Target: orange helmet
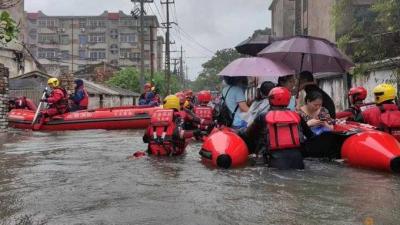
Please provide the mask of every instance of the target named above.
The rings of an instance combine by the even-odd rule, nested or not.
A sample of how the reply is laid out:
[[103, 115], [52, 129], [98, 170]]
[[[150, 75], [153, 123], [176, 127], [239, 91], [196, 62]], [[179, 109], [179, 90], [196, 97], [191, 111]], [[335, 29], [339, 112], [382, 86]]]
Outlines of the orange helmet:
[[286, 107], [289, 105], [291, 97], [291, 93], [290, 92], [287, 88], [283, 87], [274, 87], [270, 92], [268, 96], [269, 102], [271, 106], [277, 106]]
[[188, 98], [194, 97], [193, 96], [193, 91], [190, 89], [188, 89], [184, 91], [184, 93], [187, 99]]
[[183, 105], [185, 103], [186, 99], [185, 94], [182, 92], [177, 92], [175, 95], [179, 98], [180, 104]]
[[197, 95], [197, 98], [200, 104], [206, 104], [210, 102], [212, 97], [210, 91], [202, 90], [204, 91], [200, 91]]

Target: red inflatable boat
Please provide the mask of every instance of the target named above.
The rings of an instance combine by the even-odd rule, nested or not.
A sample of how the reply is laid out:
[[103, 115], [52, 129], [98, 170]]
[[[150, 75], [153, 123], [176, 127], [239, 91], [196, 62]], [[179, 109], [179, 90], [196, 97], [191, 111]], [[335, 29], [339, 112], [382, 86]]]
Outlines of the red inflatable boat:
[[[128, 107], [121, 107], [107, 108], [92, 110], [85, 110], [67, 113], [62, 115], [55, 116], [51, 118], [47, 118], [43, 125], [38, 129], [41, 131], [52, 131], [73, 130], [96, 129], [135, 129], [146, 128], [150, 122], [151, 115], [156, 110], [160, 108], [158, 107], [126, 106]], [[11, 127], [22, 129], [32, 129], [32, 125], [31, 125], [35, 112], [30, 110], [20, 109], [14, 109], [8, 113], [9, 125]]]

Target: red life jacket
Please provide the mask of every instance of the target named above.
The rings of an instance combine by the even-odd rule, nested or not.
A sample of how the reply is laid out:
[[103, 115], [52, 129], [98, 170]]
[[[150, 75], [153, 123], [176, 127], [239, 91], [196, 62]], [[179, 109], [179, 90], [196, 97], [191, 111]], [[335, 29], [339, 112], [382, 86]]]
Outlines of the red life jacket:
[[203, 106], [195, 106], [193, 110], [194, 114], [201, 119], [205, 120], [204, 121], [203, 123], [199, 125], [199, 129], [203, 130], [207, 130], [209, 125], [213, 120], [213, 110], [211, 107]]
[[85, 86], [81, 86], [80, 89], [82, 89], [84, 93], [84, 97], [83, 98], [79, 103], [80, 108], [83, 109], [87, 109], [89, 102], [89, 96], [85, 88], [83, 87]]
[[[58, 112], [58, 113], [62, 114], [68, 111], [69, 106], [68, 103], [68, 96], [67, 92], [64, 88], [58, 87], [56, 88], [54, 88], [50, 95], [48, 99], [50, 106], [49, 108], [56, 108]], [[60, 99], [56, 98], [56, 93], [57, 94], [62, 97]]]
[[393, 136], [399, 141], [400, 141], [400, 113], [399, 109], [396, 105], [392, 104], [396, 107], [389, 107], [379, 106], [380, 112], [381, 112], [380, 119], [381, 124], [380, 124], [379, 128], [384, 131], [391, 134]]
[[383, 111], [398, 111], [398, 107], [394, 104], [384, 104], [380, 106], [374, 106], [370, 108], [369, 108], [362, 112], [362, 115], [364, 123], [367, 123], [371, 125], [376, 127], [380, 127], [381, 125], [381, 117], [382, 111], [379, 107], [383, 107]]
[[174, 110], [158, 110], [153, 113], [150, 124], [148, 130], [149, 140], [149, 145], [148, 150], [150, 154], [163, 156], [168, 155], [179, 155], [183, 153], [184, 149], [177, 146], [173, 138], [173, 134], [175, 130], [176, 126], [174, 119]]
[[272, 151], [282, 149], [296, 148], [300, 147], [300, 134], [299, 130], [300, 122], [301, 121], [300, 117], [297, 113], [287, 110], [273, 110], [268, 112], [265, 118], [269, 135], [269, 144], [268, 148]]

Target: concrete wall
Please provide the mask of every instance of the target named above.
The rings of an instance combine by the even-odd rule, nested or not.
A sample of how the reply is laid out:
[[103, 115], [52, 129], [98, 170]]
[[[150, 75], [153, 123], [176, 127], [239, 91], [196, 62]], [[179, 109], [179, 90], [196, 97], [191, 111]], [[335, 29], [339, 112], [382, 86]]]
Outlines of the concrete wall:
[[0, 133], [3, 133], [7, 131], [8, 123], [7, 117], [8, 109], [8, 102], [9, 98], [8, 93], [9, 90], [8, 87], [9, 73], [8, 68], [4, 67], [4, 65], [0, 63]]
[[334, 4], [335, 4], [335, 0], [324, 0], [322, 1], [308, 0], [308, 11], [309, 13], [308, 18], [303, 18], [308, 20], [308, 35], [315, 36], [327, 39], [335, 43], [335, 31], [332, 25], [332, 18], [331, 11]]
[[[390, 69], [383, 69], [372, 71], [367, 74], [363, 76], [357, 76], [352, 78], [352, 87], [361, 86], [367, 89], [368, 93], [367, 98], [365, 102], [374, 102], [374, 97], [372, 93], [373, 88], [378, 85], [384, 83], [389, 83], [394, 85], [396, 88], [400, 83], [396, 81], [396, 75], [394, 70]], [[341, 111], [347, 107], [347, 90], [345, 90], [343, 80], [342, 78], [335, 78], [333, 79], [319, 80], [319, 86], [329, 95], [330, 95], [335, 103], [336, 109], [337, 111]]]
[[272, 35], [275, 36], [279, 37], [292, 36], [294, 33], [294, 10], [295, 8], [294, 1], [286, 0], [274, 0], [269, 9], [271, 10], [272, 18]]

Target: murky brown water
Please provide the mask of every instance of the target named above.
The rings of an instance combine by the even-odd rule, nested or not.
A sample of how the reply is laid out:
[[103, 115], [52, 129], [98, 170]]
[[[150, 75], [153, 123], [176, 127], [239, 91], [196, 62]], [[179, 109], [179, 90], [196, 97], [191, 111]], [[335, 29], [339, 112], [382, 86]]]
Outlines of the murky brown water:
[[142, 131], [98, 131], [89, 131], [49, 133], [20, 133], [10, 137], [0, 149], [0, 224], [195, 224], [360, 224], [371, 222], [370, 224], [400, 224], [400, 176], [377, 172], [349, 168], [339, 164], [316, 161], [306, 161], [307, 170], [301, 171], [279, 171], [261, 166], [248, 167], [234, 170], [220, 170], [205, 167], [199, 160], [198, 151], [200, 144], [190, 144], [187, 155], [177, 158], [156, 158], [146, 157], [135, 160], [126, 160], [127, 156], [146, 147], [141, 141]]

